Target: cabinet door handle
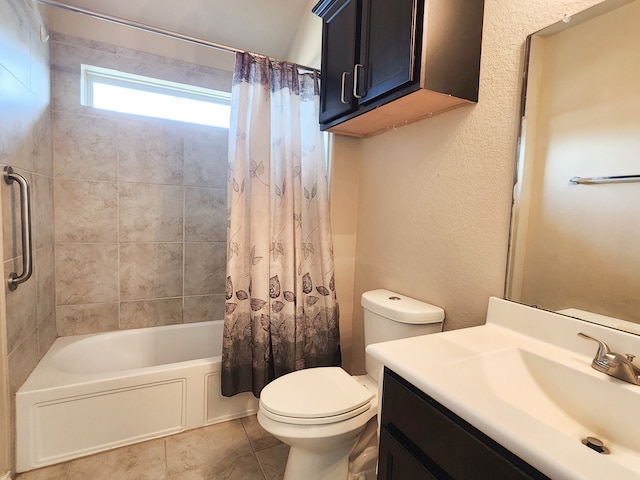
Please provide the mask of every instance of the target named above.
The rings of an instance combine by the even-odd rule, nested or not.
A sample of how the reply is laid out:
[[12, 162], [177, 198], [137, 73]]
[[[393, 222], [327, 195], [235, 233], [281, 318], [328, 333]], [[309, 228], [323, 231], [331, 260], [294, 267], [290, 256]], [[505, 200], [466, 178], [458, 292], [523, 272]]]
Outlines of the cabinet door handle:
[[410, 82], [414, 80], [414, 75], [416, 56], [416, 36], [417, 22], [418, 4], [417, 0], [414, 0], [412, 10], [411, 40], [410, 53], [410, 78], [409, 76]]
[[342, 72], [341, 85], [341, 103], [345, 104], [349, 104], [350, 102], [345, 99], [345, 88], [346, 76], [350, 75], [350, 73], [348, 72]]
[[359, 80], [359, 76], [358, 74], [359, 68], [364, 68], [364, 65], [359, 63], [354, 66], [354, 75], [353, 92], [353, 96], [358, 99], [362, 98], [362, 95], [359, 95], [357, 92]]

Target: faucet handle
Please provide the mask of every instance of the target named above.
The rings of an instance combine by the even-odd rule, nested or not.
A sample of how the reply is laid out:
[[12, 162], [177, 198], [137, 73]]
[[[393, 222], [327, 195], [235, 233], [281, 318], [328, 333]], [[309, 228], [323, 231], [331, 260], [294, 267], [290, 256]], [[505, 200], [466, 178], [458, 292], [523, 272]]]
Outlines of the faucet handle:
[[605, 369], [609, 369], [609, 364], [607, 360], [607, 355], [611, 353], [610, 349], [606, 343], [590, 336], [581, 332], [576, 335], [582, 338], [593, 341], [598, 343], [598, 349], [594, 358], [593, 363]]
[[582, 338], [594, 341], [598, 343], [598, 351], [592, 361], [592, 367], [597, 370], [611, 376], [636, 385], [640, 385], [640, 367], [636, 365], [632, 362], [634, 355], [630, 354], [623, 355], [616, 353], [610, 351], [606, 343], [582, 333], [577, 334]]
[[638, 378], [639, 376], [639, 383], [640, 381], [640, 366], [636, 365], [633, 361], [635, 357], [635, 355], [626, 353], [625, 355], [634, 373]]

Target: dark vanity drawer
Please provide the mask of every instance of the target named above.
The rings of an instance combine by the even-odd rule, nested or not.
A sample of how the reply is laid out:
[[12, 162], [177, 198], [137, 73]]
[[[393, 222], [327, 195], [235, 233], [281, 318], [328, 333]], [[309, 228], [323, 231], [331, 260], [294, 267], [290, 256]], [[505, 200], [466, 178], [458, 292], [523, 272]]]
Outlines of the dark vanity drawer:
[[[454, 479], [549, 479], [547, 477], [399, 376], [385, 368], [382, 419], [383, 432], [405, 448], [406, 452], [415, 452], [413, 457], [435, 474], [433, 478]], [[380, 450], [382, 463], [386, 448], [385, 437], [381, 435]], [[381, 468], [380, 473], [385, 474]], [[381, 479], [387, 478], [381, 475]]]
[[382, 427], [380, 434], [380, 446], [378, 470], [378, 478], [388, 480], [437, 480], [439, 477], [425, 466], [425, 462], [420, 460], [421, 453], [412, 448], [413, 446], [400, 441], [393, 436], [386, 428]]

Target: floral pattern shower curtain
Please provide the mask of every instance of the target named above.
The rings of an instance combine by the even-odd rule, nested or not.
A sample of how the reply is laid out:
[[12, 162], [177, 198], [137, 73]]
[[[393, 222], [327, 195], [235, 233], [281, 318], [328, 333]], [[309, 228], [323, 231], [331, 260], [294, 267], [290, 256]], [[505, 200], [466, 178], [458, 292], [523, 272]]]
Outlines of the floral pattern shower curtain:
[[251, 390], [256, 397], [265, 385], [279, 376], [303, 368], [340, 365], [339, 318], [335, 289], [324, 145], [318, 122], [319, 91], [318, 72], [301, 73], [296, 65], [246, 53], [237, 53], [233, 84], [229, 152], [228, 214], [228, 252], [225, 320], [222, 361], [222, 394], [228, 396]]

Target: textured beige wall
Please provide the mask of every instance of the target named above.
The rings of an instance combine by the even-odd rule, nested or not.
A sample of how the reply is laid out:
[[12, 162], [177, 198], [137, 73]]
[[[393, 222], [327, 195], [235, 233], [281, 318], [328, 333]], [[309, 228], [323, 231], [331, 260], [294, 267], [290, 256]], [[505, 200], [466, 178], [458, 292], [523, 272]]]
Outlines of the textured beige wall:
[[637, 201], [639, 186], [635, 184], [617, 184], [590, 186], [570, 186], [567, 179], [577, 176], [599, 176], [633, 174], [638, 172], [640, 90], [640, 67], [637, 61], [637, 46], [640, 42], [640, 32], [636, 26], [640, 15], [640, 2], [635, 2], [546, 39], [542, 45], [544, 67], [538, 88], [539, 100], [534, 104], [538, 110], [537, 138], [534, 163], [536, 169], [534, 197], [529, 222], [521, 301], [555, 310], [573, 307], [636, 322], [640, 321], [638, 292], [640, 288], [640, 250], [635, 246], [640, 233], [640, 205]]
[[333, 160], [332, 165], [331, 206], [331, 219], [334, 253], [334, 261], [336, 288], [340, 310], [340, 322], [341, 346], [344, 368], [350, 371], [353, 356], [352, 349], [352, 320], [354, 311], [360, 309], [360, 299], [354, 296], [355, 256], [358, 208], [358, 194], [362, 144], [360, 140], [343, 136], [333, 136], [331, 150]]
[[322, 26], [322, 19], [312, 13], [312, 9], [318, 2], [318, 0], [309, 0], [305, 9], [305, 13], [301, 19], [293, 41], [288, 53], [286, 59], [309, 67], [320, 68], [321, 60]]
[[[482, 324], [485, 320], [488, 296], [503, 296], [507, 251], [516, 139], [519, 121], [518, 110], [522, 65], [522, 47], [527, 35], [597, 2], [586, 0], [563, 1], [551, 0], [486, 0], [484, 22], [479, 101], [477, 105], [458, 109], [363, 141], [360, 175], [354, 298], [369, 289], [383, 287], [444, 307], [446, 314], [445, 330]], [[362, 312], [358, 307], [353, 314], [352, 372], [363, 371], [363, 345]]]

